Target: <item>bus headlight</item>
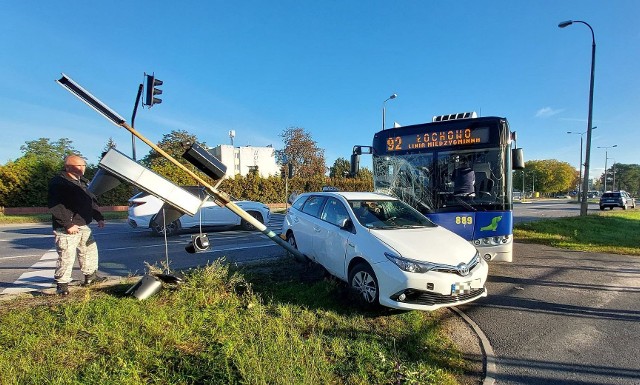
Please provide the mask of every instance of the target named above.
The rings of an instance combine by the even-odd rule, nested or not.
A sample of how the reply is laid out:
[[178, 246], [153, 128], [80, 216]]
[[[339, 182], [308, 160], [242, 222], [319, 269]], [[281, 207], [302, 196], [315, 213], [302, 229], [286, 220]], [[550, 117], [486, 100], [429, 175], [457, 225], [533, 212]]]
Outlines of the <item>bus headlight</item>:
[[511, 236], [509, 235], [505, 235], [501, 236], [497, 236], [482, 238], [477, 239], [472, 242], [476, 246], [494, 246], [507, 244], [511, 242]]

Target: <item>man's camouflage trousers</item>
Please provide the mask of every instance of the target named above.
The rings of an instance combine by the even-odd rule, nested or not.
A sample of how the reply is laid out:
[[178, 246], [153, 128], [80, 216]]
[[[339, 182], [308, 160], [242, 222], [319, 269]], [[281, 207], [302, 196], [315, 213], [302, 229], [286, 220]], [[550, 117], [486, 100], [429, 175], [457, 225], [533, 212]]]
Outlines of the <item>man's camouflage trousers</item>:
[[87, 225], [79, 227], [79, 232], [75, 234], [68, 234], [63, 230], [54, 230], [56, 248], [58, 256], [54, 278], [58, 283], [71, 283], [72, 269], [77, 256], [81, 272], [85, 275], [93, 274], [98, 269], [98, 249], [90, 228]]

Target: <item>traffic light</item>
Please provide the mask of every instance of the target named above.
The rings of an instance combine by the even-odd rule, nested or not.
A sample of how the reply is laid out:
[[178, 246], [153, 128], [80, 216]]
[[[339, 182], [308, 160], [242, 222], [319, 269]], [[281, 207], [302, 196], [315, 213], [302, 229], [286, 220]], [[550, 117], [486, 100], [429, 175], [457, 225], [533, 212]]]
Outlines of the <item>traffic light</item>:
[[185, 149], [185, 151], [182, 156], [193, 165], [208, 176], [215, 180], [223, 179], [226, 174], [227, 167], [214, 156], [205, 148], [196, 143], [186, 142], [181, 143]]
[[146, 78], [146, 101], [145, 105], [146, 105], [150, 108], [155, 104], [162, 103], [162, 99], [156, 98], [155, 95], [159, 95], [163, 93], [163, 91], [155, 87], [163, 85], [163, 81], [156, 78], [154, 74], [148, 75], [150, 74], [145, 74]]

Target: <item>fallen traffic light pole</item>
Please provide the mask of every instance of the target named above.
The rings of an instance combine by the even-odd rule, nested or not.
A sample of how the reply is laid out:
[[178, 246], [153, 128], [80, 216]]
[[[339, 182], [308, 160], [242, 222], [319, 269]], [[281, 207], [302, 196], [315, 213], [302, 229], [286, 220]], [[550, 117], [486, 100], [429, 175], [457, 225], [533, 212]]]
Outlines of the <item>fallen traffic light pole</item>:
[[[229, 196], [207, 182], [139, 133], [132, 127], [126, 123], [125, 119], [119, 115], [71, 79], [62, 73], [62, 77], [56, 81], [58, 83], [106, 118], [116, 125], [122, 127], [151, 147], [154, 150], [181, 169], [190, 176], [198, 183], [203, 186], [210, 195], [214, 197], [217, 203], [227, 208], [240, 217], [252, 225], [270, 239], [285, 249], [292, 254], [298, 259], [305, 259], [304, 255], [268, 228], [262, 223], [231, 201]], [[198, 153], [193, 152], [189, 154], [192, 158], [199, 158]], [[200, 168], [199, 164], [194, 164], [196, 167]], [[207, 174], [207, 170], [202, 170]]]

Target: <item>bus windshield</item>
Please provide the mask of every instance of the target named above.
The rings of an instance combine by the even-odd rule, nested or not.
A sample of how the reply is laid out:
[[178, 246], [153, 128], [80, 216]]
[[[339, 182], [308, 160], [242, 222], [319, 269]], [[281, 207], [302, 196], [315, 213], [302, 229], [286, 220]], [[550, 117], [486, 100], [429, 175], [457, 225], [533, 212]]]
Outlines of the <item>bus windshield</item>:
[[510, 183], [506, 179], [510, 176], [505, 170], [508, 159], [505, 155], [505, 150], [498, 148], [486, 149], [446, 151], [388, 156], [373, 156], [373, 162], [375, 191], [395, 196], [425, 214], [454, 211], [463, 212], [501, 210], [510, 210], [512, 202], [508, 187]]

